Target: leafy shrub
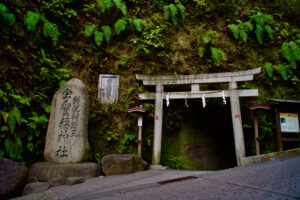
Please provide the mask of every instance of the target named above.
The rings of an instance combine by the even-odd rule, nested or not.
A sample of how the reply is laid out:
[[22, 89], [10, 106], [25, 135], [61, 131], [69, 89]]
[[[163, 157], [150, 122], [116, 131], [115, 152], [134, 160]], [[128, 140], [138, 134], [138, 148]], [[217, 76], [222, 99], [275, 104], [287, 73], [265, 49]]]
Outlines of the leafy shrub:
[[170, 17], [174, 25], [177, 25], [178, 23], [178, 18], [180, 14], [182, 20], [184, 20], [185, 16], [185, 8], [182, 4], [178, 4], [174, 5], [175, 4], [170, 4], [165, 6], [164, 5], [163, 10], [164, 16], [167, 21], [168, 19], [169, 21]]
[[120, 35], [121, 32], [125, 30], [126, 30], [127, 23], [127, 19], [125, 18], [120, 18], [122, 19], [118, 19], [116, 23], [114, 25], [114, 30], [116, 31], [117, 35]]
[[111, 28], [108, 26], [104, 26], [100, 27], [102, 28], [105, 40], [107, 41], [105, 42], [109, 42], [110, 41], [111, 33]]
[[255, 34], [257, 39], [258, 43], [262, 45], [263, 43], [263, 38], [265, 31], [271, 40], [273, 40], [273, 30], [271, 27], [275, 22], [272, 16], [273, 15], [266, 14], [259, 12], [257, 14], [253, 15], [250, 17], [250, 21], [244, 22], [240, 21], [242, 20], [237, 20], [238, 24], [229, 24], [228, 27], [231, 31], [232, 32], [235, 39], [241, 38], [243, 42], [246, 42], [250, 33], [254, 31]]
[[253, 27], [250, 21], [246, 22], [242, 22], [241, 20], [237, 20], [237, 22], [240, 24], [229, 24], [228, 27], [231, 31], [232, 32], [235, 39], [241, 38], [244, 43], [246, 42], [248, 38], [248, 34], [253, 31]]
[[300, 61], [300, 42], [299, 40], [297, 45], [297, 41], [293, 42], [293, 41], [290, 42], [284, 42], [281, 47], [281, 53], [283, 57], [287, 60], [292, 67], [292, 68], [296, 69], [296, 62], [299, 61]]
[[131, 42], [136, 45], [137, 45], [136, 51], [142, 51], [148, 54], [152, 50], [158, 51], [160, 52], [156, 55], [162, 55], [159, 53], [164, 52], [165, 52], [165, 46], [166, 46], [163, 40], [162, 41], [163, 33], [167, 26], [165, 25], [159, 25], [153, 28], [147, 28], [142, 32], [142, 36], [131, 39]]
[[212, 60], [214, 65], [216, 66], [220, 66], [222, 61], [227, 61], [227, 59], [226, 55], [222, 50], [217, 48], [212, 45], [217, 41], [219, 36], [217, 32], [215, 31], [209, 30], [203, 38], [202, 38], [205, 44], [206, 45], [198, 47], [198, 55], [200, 58], [204, 57], [205, 54], [208, 53]]
[[101, 32], [95, 31], [94, 36], [95, 41], [97, 46], [100, 46], [103, 40], [103, 38], [104, 34]]
[[6, 12], [8, 11], [8, 10], [4, 4], [0, 3], [0, 16], [2, 16], [2, 18], [6, 20], [10, 25], [14, 24], [15, 20], [15, 15], [11, 13]]
[[24, 24], [26, 27], [28, 31], [37, 32], [37, 28], [39, 21], [42, 21], [43, 23], [43, 35], [52, 39], [54, 45], [56, 45], [58, 44], [60, 32], [57, 25], [48, 21], [45, 16], [44, 16], [37, 12], [34, 12], [28, 11], [26, 16], [24, 20]]
[[273, 30], [271, 27], [275, 22], [272, 16], [273, 15], [266, 14], [259, 12], [255, 15], [251, 16], [251, 19], [255, 21], [256, 30], [255, 31], [256, 37], [259, 43], [262, 44], [263, 44], [263, 36], [264, 32], [266, 32], [268, 36], [272, 41], [273, 37]]
[[123, 15], [127, 15], [127, 8], [125, 3], [120, 0], [98, 0], [97, 3], [98, 8], [100, 8], [102, 13], [107, 12], [105, 11], [110, 10], [113, 5], [114, 5], [121, 11]]
[[225, 53], [221, 50], [217, 48], [212, 47], [210, 48], [211, 54], [211, 55], [213, 62], [216, 66], [220, 66], [222, 61], [227, 61], [227, 58]]
[[[27, 155], [30, 154], [34, 155], [38, 157], [42, 156], [43, 150], [43, 143], [45, 135], [40, 133], [45, 133], [47, 128], [48, 118], [50, 111], [51, 96], [65, 78], [69, 78], [68, 70], [55, 67], [61, 64], [49, 58], [43, 49], [41, 49], [39, 62], [33, 66], [28, 66], [27, 69], [34, 69], [30, 75], [30, 93], [25, 92], [26, 88], [22, 86], [22, 90], [18, 89], [8, 81], [4, 81], [0, 83], [0, 104], [4, 106], [0, 106], [0, 156], [21, 161], [28, 161]], [[19, 72], [23, 72], [24, 68], [18, 68]]]

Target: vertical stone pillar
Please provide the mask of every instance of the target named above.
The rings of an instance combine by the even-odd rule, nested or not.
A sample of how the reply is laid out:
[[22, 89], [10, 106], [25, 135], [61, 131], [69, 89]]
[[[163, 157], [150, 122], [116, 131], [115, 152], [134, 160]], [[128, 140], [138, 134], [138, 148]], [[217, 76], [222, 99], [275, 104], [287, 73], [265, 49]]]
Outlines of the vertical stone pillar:
[[161, 168], [160, 162], [161, 156], [161, 151], [162, 133], [162, 129], [163, 109], [163, 89], [164, 91], [163, 85], [159, 85], [161, 84], [157, 85], [156, 86], [155, 106], [154, 126], [153, 143], [152, 166], [150, 167], [153, 169]]
[[234, 81], [233, 81], [229, 83], [229, 93], [230, 97], [231, 111], [233, 127], [234, 136], [235, 144], [236, 156], [237, 162], [237, 166], [242, 166], [241, 158], [244, 157], [245, 157], [245, 149], [243, 132], [240, 107], [239, 99], [239, 95], [237, 89], [237, 83]]

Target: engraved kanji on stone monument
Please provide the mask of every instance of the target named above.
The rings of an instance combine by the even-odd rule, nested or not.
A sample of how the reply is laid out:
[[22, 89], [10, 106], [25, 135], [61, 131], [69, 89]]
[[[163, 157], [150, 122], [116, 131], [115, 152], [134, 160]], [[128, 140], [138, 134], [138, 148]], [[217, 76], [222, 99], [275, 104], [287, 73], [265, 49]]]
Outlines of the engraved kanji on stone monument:
[[118, 101], [118, 97], [119, 81], [119, 75], [105, 74], [100, 74], [99, 79], [99, 83], [98, 90], [99, 88], [98, 94], [98, 98], [100, 98], [102, 103], [113, 103]]
[[46, 161], [61, 163], [74, 163], [87, 160], [89, 147], [87, 131], [88, 121], [88, 93], [83, 83], [78, 79], [69, 80], [66, 85], [56, 92], [53, 98], [52, 103], [50, 118], [48, 126], [44, 156]]

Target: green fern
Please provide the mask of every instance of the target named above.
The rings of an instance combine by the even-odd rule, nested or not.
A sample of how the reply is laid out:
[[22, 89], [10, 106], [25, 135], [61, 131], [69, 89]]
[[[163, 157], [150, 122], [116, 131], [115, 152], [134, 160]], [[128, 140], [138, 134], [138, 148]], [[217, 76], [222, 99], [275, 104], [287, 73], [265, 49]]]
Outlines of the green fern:
[[170, 16], [170, 11], [168, 5], [167, 5], [163, 7], [164, 18], [167, 20], [169, 20]]
[[132, 20], [135, 27], [138, 32], [141, 32], [142, 31], [142, 27], [143, 21], [142, 19], [137, 19], [135, 18]]
[[288, 42], [290, 43], [284, 42], [281, 47], [281, 53], [284, 58], [289, 62], [293, 69], [296, 69], [296, 62], [299, 61], [300, 61], [300, 46], [299, 46], [294, 42]]
[[250, 18], [255, 21], [256, 25], [256, 30], [255, 32], [257, 39], [260, 44], [263, 44], [263, 35], [264, 31], [266, 31], [270, 39], [273, 39], [273, 31], [270, 25], [273, 25], [275, 22], [272, 16], [272, 15], [261, 13], [260, 12], [255, 15], [254, 15]]
[[10, 25], [14, 24], [15, 20], [15, 15], [11, 13], [6, 12], [8, 11], [8, 10], [5, 5], [0, 3], [0, 15], [6, 20], [7, 20]]
[[127, 19], [125, 18], [120, 18], [122, 19], [118, 19], [116, 23], [114, 24], [114, 28], [118, 36], [119, 35], [120, 35], [121, 32], [125, 30], [126, 30], [127, 23]]
[[257, 39], [259, 43], [259, 44], [263, 44], [263, 27], [261, 25], [257, 25], [256, 28], [255, 32]]
[[181, 19], [183, 20], [185, 17], [185, 7], [183, 5], [179, 4], [173, 5], [175, 4], [168, 4], [170, 5], [165, 5], [163, 8], [164, 17], [167, 21], [168, 19], [169, 21], [170, 17], [174, 25], [177, 25], [178, 21], [177, 18], [179, 14], [178, 15], [178, 11], [180, 11]]
[[104, 37], [107, 43], [108, 42], [110, 41], [111, 33], [111, 28], [108, 26], [103, 26], [101, 27], [104, 35]]
[[127, 15], [127, 9], [126, 4], [121, 1], [123, 0], [113, 0], [114, 4], [115, 2], [116, 7], [120, 9], [123, 14], [123, 15]]
[[86, 25], [85, 28], [84, 34], [88, 37], [89, 37], [94, 33], [92, 32], [96, 29], [96, 25], [94, 24], [90, 25]]
[[268, 77], [272, 77], [274, 69], [274, 68], [272, 63], [265, 63], [264, 66], [264, 68], [267, 73]]
[[97, 46], [100, 46], [103, 40], [103, 38], [104, 34], [101, 32], [95, 31], [94, 34], [94, 38]]
[[210, 50], [211, 50], [211, 54], [213, 62], [216, 66], [220, 66], [222, 61], [227, 61], [227, 58], [225, 53], [221, 50], [217, 48], [211, 47]]
[[238, 25], [234, 24], [230, 24], [227, 26], [231, 31], [232, 32], [235, 39], [238, 39], [240, 37], [244, 43], [246, 42], [248, 38], [248, 34], [253, 30], [253, 27], [251, 23], [249, 22], [242, 22], [241, 20], [237, 20], [238, 24], [239, 23]]
[[235, 39], [238, 39], [240, 30], [239, 31], [239, 26], [238, 26], [234, 24], [229, 24], [227, 27], [230, 29], [233, 34], [233, 35]]
[[177, 7], [173, 4], [169, 4], [169, 9], [171, 14], [171, 18], [174, 25], [177, 25], [177, 19], [178, 11]]
[[280, 64], [279, 64], [277, 68], [277, 70], [281, 75], [284, 80], [287, 80], [288, 78], [287, 71], [288, 67], [286, 65]]
[[97, 4], [98, 8], [100, 8], [102, 13], [103, 13], [107, 10], [109, 10], [112, 6], [113, 5], [111, 0], [97, 0]]
[[27, 11], [27, 14], [25, 18], [24, 23], [28, 31], [36, 31], [36, 27], [41, 18], [41, 15], [38, 13], [29, 11], [28, 13]]
[[45, 22], [43, 28], [43, 32], [44, 36], [49, 37], [52, 39], [54, 45], [58, 45], [57, 44], [59, 40], [59, 37], [60, 33], [57, 25], [53, 23], [47, 22]]
[[290, 45], [292, 54], [296, 61], [300, 61], [300, 46], [299, 46], [294, 42], [290, 42]]
[[184, 20], [185, 16], [185, 7], [181, 4], [176, 4], [176, 5], [179, 10], [181, 15], [181, 19]]

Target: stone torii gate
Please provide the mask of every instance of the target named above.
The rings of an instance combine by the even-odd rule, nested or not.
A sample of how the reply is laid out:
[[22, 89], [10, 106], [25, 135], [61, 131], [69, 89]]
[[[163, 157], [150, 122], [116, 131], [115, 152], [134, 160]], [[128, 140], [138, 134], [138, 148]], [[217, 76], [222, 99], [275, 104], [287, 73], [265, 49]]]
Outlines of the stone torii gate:
[[[136, 75], [136, 79], [142, 81], [145, 86], [156, 86], [156, 93], [143, 93], [139, 94], [139, 100], [155, 100], [154, 134], [153, 139], [152, 169], [158, 169], [162, 167], [160, 164], [161, 156], [162, 121], [163, 119], [163, 99], [166, 99], [167, 94], [169, 94], [169, 99], [181, 99], [202, 98], [203, 93], [207, 99], [208, 98], [223, 97], [223, 91], [211, 90], [213, 91], [200, 91], [199, 84], [208, 83], [229, 83], [229, 89], [224, 91], [224, 97], [230, 97], [231, 111], [235, 144], [237, 166], [242, 166], [243, 164], [242, 158], [245, 157], [245, 149], [241, 115], [239, 97], [245, 97], [258, 96], [258, 89], [246, 89], [238, 90], [237, 85], [237, 81], [249, 81], [253, 80], [254, 74], [259, 74], [262, 68], [256, 68], [256, 69], [244, 71], [206, 74], [187, 75], [167, 76], [156, 76]], [[191, 91], [187, 92], [164, 92], [164, 85], [191, 85]]]

